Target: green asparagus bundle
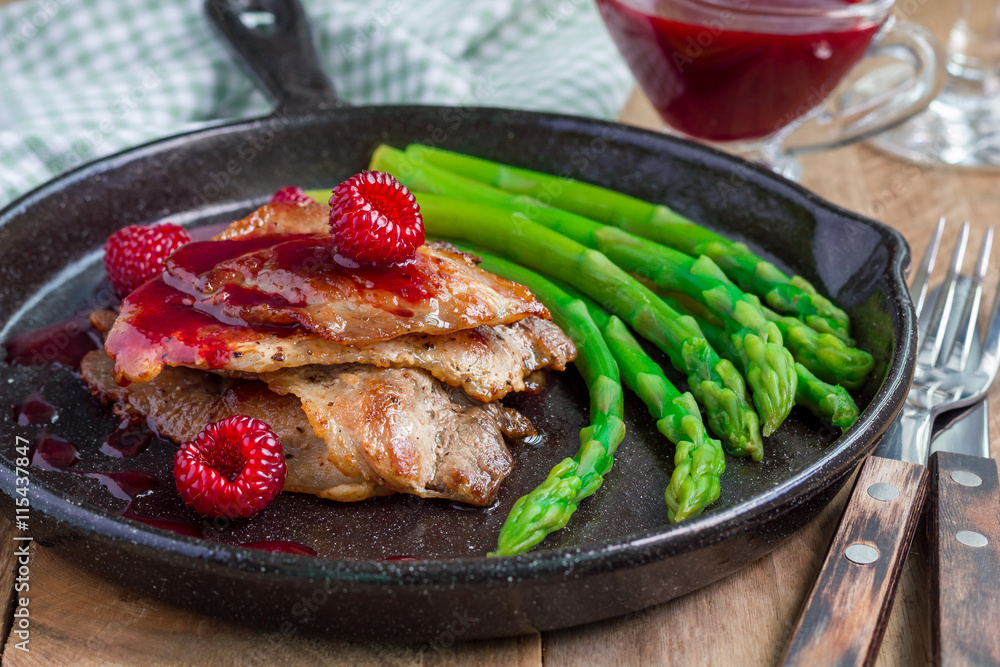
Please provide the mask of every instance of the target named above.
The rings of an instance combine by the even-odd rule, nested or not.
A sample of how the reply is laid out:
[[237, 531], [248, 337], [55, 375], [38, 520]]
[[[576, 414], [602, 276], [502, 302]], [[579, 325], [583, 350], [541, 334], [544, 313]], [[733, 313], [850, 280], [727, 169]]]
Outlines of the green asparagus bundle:
[[[855, 402], [846, 389], [842, 386], [825, 382], [812, 373], [802, 363], [795, 363], [797, 378], [795, 403], [807, 408], [816, 416], [845, 430], [854, 424], [860, 414]], [[671, 297], [663, 298], [679, 312], [687, 312], [696, 318], [701, 330], [709, 341], [722, 357], [729, 359], [739, 366], [743, 362], [729, 339], [718, 325], [703, 317], [703, 313], [693, 312], [689, 302], [682, 303]]]
[[619, 227], [626, 231], [674, 248], [694, 257], [705, 255], [713, 259], [742, 290], [760, 295], [774, 310], [796, 316], [818, 331], [832, 334], [849, 343], [849, 319], [845, 312], [817, 292], [809, 282], [798, 276], [790, 277], [749, 250], [744, 244], [731, 241], [692, 222], [663, 205], [655, 205], [624, 194], [575, 180], [509, 166], [436, 148], [414, 144], [406, 149], [414, 163], [432, 165], [512, 193], [530, 196], [539, 202]]
[[563, 290], [538, 274], [473, 247], [460, 243], [459, 247], [482, 256], [481, 268], [529, 287], [544, 304], [558, 306], [564, 295], [584, 302], [592, 320], [600, 330], [626, 384], [645, 404], [656, 420], [658, 430], [676, 445], [674, 461], [675, 467], [665, 494], [669, 521], [678, 522], [697, 515], [718, 498], [720, 491], [720, 477], [725, 467], [722, 445], [706, 433], [698, 406], [690, 393], [682, 393], [667, 379], [658, 365], [644, 351], [620, 319], [607, 313], [588, 298], [575, 293], [572, 289]]
[[793, 404], [797, 379], [792, 356], [784, 345], [779, 327], [767, 320], [754, 296], [745, 294], [731, 282], [710, 258], [703, 256], [696, 260], [677, 251], [635, 236], [614, 227], [599, 226], [594, 232], [597, 248], [622, 268], [651, 282], [658, 288], [683, 293], [699, 302], [720, 318], [741, 360], [747, 382], [751, 389], [753, 401], [759, 412], [763, 435], [770, 435], [786, 418]]
[[419, 192], [417, 196], [427, 234], [466, 240], [504, 255], [520, 263], [570, 284], [605, 306], [667, 354], [675, 368], [686, 374], [691, 391], [706, 409], [710, 427], [727, 444], [729, 453], [760, 460], [763, 455], [758, 416], [751, 406], [743, 379], [731, 362], [721, 359], [704, 338], [692, 318], [678, 314], [648, 289], [626, 273], [602, 254], [506, 209], [478, 203], [464, 202]]
[[792, 355], [783, 347], [780, 329], [765, 318], [758, 301], [740, 291], [706, 256], [696, 260], [680, 252], [618, 229], [563, 210], [541, 206], [532, 199], [509, 194], [432, 166], [415, 163], [400, 151], [381, 145], [372, 156], [371, 168], [390, 172], [412, 191], [438, 194], [473, 202], [488, 203], [525, 214], [528, 218], [602, 253], [625, 270], [642, 276], [661, 288], [686, 294], [706, 305], [723, 318], [725, 328], [732, 337], [747, 370], [746, 378], [761, 419], [763, 435], [771, 434], [787, 416], [794, 402], [796, 377]]
[[[817, 332], [791, 316], [782, 316], [761, 305], [761, 312], [781, 330], [785, 346], [791, 351], [796, 362], [806, 367], [811, 374], [829, 384], [838, 385], [851, 390], [859, 389], [864, 383], [874, 366], [874, 359], [868, 352], [848, 345], [834, 336]], [[686, 294], [661, 290], [657, 293], [677, 310], [692, 315], [700, 324], [707, 323], [722, 329], [724, 324], [717, 314], [691, 298]], [[745, 295], [750, 299], [760, 303], [755, 295]]]

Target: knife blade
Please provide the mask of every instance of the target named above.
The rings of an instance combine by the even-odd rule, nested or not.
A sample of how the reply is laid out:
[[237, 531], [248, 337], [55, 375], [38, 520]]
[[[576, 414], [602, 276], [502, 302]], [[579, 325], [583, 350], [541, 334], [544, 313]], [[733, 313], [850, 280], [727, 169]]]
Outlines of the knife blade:
[[937, 420], [931, 444], [931, 454], [942, 451], [990, 458], [990, 447], [988, 423], [988, 398], [964, 410], [956, 410], [954, 417], [950, 413]]
[[946, 412], [935, 419], [931, 438], [932, 442], [947, 429], [951, 426], [958, 423], [963, 418], [979, 408], [979, 404], [972, 405]]

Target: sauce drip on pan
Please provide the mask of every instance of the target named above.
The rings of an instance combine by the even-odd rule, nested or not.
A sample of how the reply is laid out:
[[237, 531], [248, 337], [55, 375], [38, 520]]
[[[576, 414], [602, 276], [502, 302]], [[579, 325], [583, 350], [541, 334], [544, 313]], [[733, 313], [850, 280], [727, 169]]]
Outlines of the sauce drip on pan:
[[72, 443], [66, 440], [42, 431], [36, 439], [31, 464], [44, 470], [67, 470], [76, 464], [79, 460], [79, 449]]
[[16, 365], [35, 365], [58, 364], [69, 367], [79, 367], [80, 361], [87, 352], [100, 347], [100, 340], [97, 332], [92, 329], [86, 315], [79, 315], [66, 321], [11, 337], [3, 343], [8, 363]]
[[47, 424], [54, 422], [58, 414], [56, 407], [47, 401], [37, 390], [23, 400], [14, 405], [14, 419], [20, 426]]
[[202, 529], [201, 525], [183, 519], [165, 518], [158, 518], [141, 515], [135, 512], [130, 504], [121, 514], [122, 517], [132, 520], [157, 528], [190, 537], [202, 538]]
[[82, 473], [83, 475], [97, 480], [113, 495], [117, 498], [131, 502], [140, 496], [149, 492], [158, 486], [158, 480], [151, 474], [139, 471], [96, 471], [92, 472]]
[[138, 455], [147, 449], [153, 438], [152, 432], [140, 424], [125, 423], [107, 435], [101, 445], [100, 451], [113, 458], [130, 458]]

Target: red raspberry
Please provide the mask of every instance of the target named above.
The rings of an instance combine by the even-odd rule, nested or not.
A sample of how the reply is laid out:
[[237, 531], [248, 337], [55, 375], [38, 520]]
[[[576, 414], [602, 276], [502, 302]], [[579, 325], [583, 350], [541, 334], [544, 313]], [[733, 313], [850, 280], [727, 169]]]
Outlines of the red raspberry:
[[353, 261], [376, 264], [399, 263], [412, 257], [418, 247], [424, 243], [424, 227], [418, 204], [410, 191], [389, 174], [377, 171], [364, 171], [340, 183], [333, 191], [329, 203], [331, 207], [330, 224], [337, 253]]
[[118, 296], [123, 298], [149, 279], [161, 274], [164, 269], [163, 260], [180, 247], [192, 240], [184, 228], [171, 223], [152, 226], [129, 226], [115, 232], [104, 245], [104, 260], [108, 276]]
[[283, 202], [289, 202], [301, 204], [312, 204], [316, 201], [306, 193], [302, 188], [295, 186], [286, 186], [276, 191], [270, 200], [270, 203]]
[[184, 443], [175, 455], [174, 477], [178, 491], [186, 504], [205, 516], [235, 518], [250, 517], [266, 507], [282, 489], [286, 474], [285, 458], [283, 448], [273, 430], [265, 423], [247, 416], [232, 416], [208, 425], [194, 440]]

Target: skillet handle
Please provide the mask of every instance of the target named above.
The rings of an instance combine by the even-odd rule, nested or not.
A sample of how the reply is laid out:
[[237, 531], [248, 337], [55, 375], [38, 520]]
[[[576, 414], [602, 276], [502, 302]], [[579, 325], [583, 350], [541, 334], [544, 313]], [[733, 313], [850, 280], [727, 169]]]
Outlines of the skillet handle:
[[928, 485], [928, 472], [924, 465], [871, 456], [862, 467], [824, 563], [798, 620], [782, 663], [787, 666], [838, 665], [869, 665], [874, 663], [906, 558], [922, 508]]
[[305, 115], [345, 105], [337, 97], [332, 85], [323, 70], [309, 31], [307, 18], [298, 0], [205, 0], [205, 9], [212, 23], [227, 41], [249, 73], [267, 92], [277, 105], [276, 114]]

